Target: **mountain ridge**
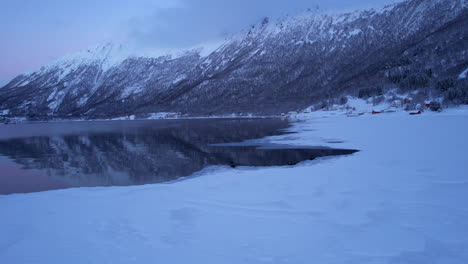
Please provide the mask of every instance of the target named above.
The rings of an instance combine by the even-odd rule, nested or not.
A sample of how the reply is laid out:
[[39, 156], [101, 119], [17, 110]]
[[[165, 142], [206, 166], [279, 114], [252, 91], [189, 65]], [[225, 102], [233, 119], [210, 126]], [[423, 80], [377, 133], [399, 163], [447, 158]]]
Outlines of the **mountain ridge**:
[[[344, 95], [356, 95], [360, 90], [378, 86], [382, 90], [398, 89], [404, 92], [421, 92], [426, 97], [449, 97], [449, 93], [457, 92], [455, 103], [464, 103], [468, 93], [464, 88], [467, 81], [454, 78], [468, 67], [465, 49], [467, 17], [465, 0], [411, 0], [391, 5], [379, 10], [362, 10], [350, 13], [328, 15], [309, 11], [293, 17], [273, 22], [266, 18], [249, 29], [232, 37], [208, 54], [202, 56], [198, 50], [191, 50], [174, 55], [147, 57], [135, 55], [108, 57], [103, 58], [101, 53], [94, 57], [76, 62], [72, 55], [29, 75], [20, 75], [0, 90], [0, 113], [7, 110], [10, 116], [26, 116], [33, 119], [60, 118], [106, 118], [133, 114], [142, 115], [157, 112], [180, 112], [191, 115], [204, 115], [238, 113], [271, 114], [300, 109], [315, 104], [319, 107], [334, 102]], [[437, 86], [447, 78], [454, 79], [454, 83], [441, 88]]]

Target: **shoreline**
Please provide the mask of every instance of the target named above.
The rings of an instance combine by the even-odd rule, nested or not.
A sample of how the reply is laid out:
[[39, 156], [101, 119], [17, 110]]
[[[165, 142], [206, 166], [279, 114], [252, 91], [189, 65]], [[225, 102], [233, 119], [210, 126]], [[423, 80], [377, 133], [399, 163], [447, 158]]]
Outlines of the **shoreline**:
[[[215, 168], [200, 176], [173, 183], [123, 187], [70, 189], [22, 195], [0, 196], [0, 206], [5, 214], [0, 220], [0, 245], [10, 245], [0, 251], [0, 259], [7, 263], [19, 263], [35, 257], [39, 263], [64, 262], [82, 263], [89, 262], [88, 256], [93, 256], [93, 262], [141, 262], [183, 263], [192, 262], [215, 263], [259, 263], [266, 259], [278, 262], [307, 263], [314, 259], [317, 263], [395, 263], [409, 259], [419, 263], [465, 263], [468, 259], [468, 213], [462, 201], [468, 200], [467, 161], [468, 107], [439, 113], [411, 116], [405, 113], [394, 113], [353, 117], [315, 113], [302, 122], [294, 123], [289, 130], [299, 133], [263, 138], [271, 143], [332, 146], [342, 148], [357, 148], [362, 150], [352, 155], [304, 162], [292, 167], [243, 168], [237, 169]], [[29, 230], [27, 236], [20, 230]]]

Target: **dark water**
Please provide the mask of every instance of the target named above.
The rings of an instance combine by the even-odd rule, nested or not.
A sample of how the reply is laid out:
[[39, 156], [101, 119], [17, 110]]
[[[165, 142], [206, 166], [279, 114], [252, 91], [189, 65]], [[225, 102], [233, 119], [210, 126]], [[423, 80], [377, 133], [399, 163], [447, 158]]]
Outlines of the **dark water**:
[[190, 175], [210, 165], [227, 165], [234, 168], [238, 166], [266, 166], [289, 165], [323, 156], [352, 154], [354, 150], [299, 148], [288, 148], [271, 145], [261, 148], [254, 146], [234, 146], [212, 145], [233, 142], [238, 142], [268, 136], [282, 134], [281, 130], [289, 126], [287, 121], [276, 119], [220, 119], [218, 120], [166, 120], [144, 121], [86, 122], [41, 123], [8, 125], [0, 125], [0, 194], [32, 192], [73, 187], [92, 186], [122, 186], [166, 182]]

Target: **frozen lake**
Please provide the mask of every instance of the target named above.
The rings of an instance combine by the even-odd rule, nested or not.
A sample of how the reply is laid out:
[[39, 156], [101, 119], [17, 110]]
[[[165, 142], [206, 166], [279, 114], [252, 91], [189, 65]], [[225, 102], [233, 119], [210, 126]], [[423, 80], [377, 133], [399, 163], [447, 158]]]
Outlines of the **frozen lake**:
[[[31, 124], [0, 125], [0, 194], [23, 193], [75, 187], [139, 185], [172, 181], [192, 175], [212, 165], [229, 166], [235, 168], [239, 166], [276, 166], [293, 165], [299, 162], [325, 156], [350, 154], [356, 151], [325, 148], [314, 148], [305, 146], [300, 148], [252, 142], [251, 140], [268, 136], [284, 134], [283, 130], [289, 127], [288, 121], [277, 119], [208, 119], [206, 120], [167, 120], [133, 121], [80, 122], [30, 123]], [[249, 144], [224, 144], [235, 142], [243, 142], [250, 139]]]

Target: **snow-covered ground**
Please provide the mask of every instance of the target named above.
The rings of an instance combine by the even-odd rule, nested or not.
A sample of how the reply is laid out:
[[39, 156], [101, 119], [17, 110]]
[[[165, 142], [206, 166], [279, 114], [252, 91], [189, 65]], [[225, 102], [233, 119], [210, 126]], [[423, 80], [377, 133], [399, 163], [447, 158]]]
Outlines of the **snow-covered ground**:
[[0, 196], [0, 263], [234, 263], [327, 263], [397, 263], [426, 264], [430, 263], [465, 264], [468, 260], [468, 108], [459, 108], [436, 113], [411, 116], [403, 112], [352, 117], [344, 115], [321, 115], [314, 113], [291, 129], [300, 133], [271, 137], [267, 141], [284, 144], [302, 144], [354, 148], [363, 150], [351, 156], [305, 162], [293, 167], [250, 169], [209, 168], [197, 177], [168, 184], [126, 187], [72, 189], [23, 195]]

